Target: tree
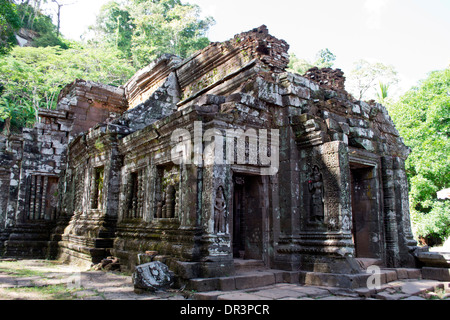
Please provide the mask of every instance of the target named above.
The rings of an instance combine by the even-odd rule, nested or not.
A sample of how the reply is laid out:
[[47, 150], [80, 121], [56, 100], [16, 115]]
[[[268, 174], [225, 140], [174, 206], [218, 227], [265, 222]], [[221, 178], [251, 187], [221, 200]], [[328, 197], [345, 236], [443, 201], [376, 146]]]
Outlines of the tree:
[[0, 3], [0, 55], [5, 54], [16, 44], [15, 33], [21, 26], [20, 18], [18, 14], [16, 5], [14, 4], [12, 0], [2, 0]]
[[19, 9], [19, 14], [21, 18], [21, 22], [23, 27], [33, 30], [35, 20], [38, 15], [42, 14], [40, 10], [43, 3], [47, 2], [47, 0], [20, 0], [18, 5]]
[[379, 90], [377, 93], [377, 102], [385, 105], [389, 103], [388, 99], [389, 95], [389, 90], [390, 86], [389, 84], [385, 84], [380, 81], [379, 84]]
[[36, 47], [59, 46], [63, 48], [68, 48], [67, 43], [59, 36], [58, 27], [54, 25], [51, 17], [41, 12], [41, 5], [47, 1], [37, 0], [33, 1], [29, 0], [27, 1], [23, 1], [17, 6], [19, 15], [22, 22], [22, 27], [25, 29], [31, 30], [37, 33], [38, 35], [33, 41], [32, 45]]
[[208, 45], [209, 41], [206, 34], [210, 27], [215, 21], [211, 18], [200, 19], [200, 9], [198, 5], [184, 4], [179, 0], [126, 0], [121, 4], [115, 1], [110, 2], [102, 7], [95, 26], [91, 27], [101, 39], [105, 39], [108, 44], [114, 46], [123, 52], [124, 57], [130, 57], [137, 68], [143, 67], [164, 53], [171, 53], [184, 58]]
[[30, 125], [36, 120], [38, 108], [55, 108], [58, 95], [63, 86], [79, 78], [117, 86], [124, 84], [134, 73], [135, 69], [125, 60], [119, 57], [120, 53], [116, 50], [111, 48], [91, 48], [73, 44], [71, 48], [65, 50], [59, 47], [50, 47], [40, 48], [26, 47], [22, 48], [16, 47], [12, 50], [11, 54], [0, 60], [0, 87], [4, 88], [0, 91], [0, 117], [4, 120], [10, 119], [13, 126], [20, 127]]
[[304, 59], [298, 58], [294, 53], [290, 53], [288, 68], [288, 70], [302, 75], [306, 73], [309, 69], [313, 67], [313, 65], [308, 61]]
[[336, 57], [328, 48], [324, 48], [326, 49], [321, 49], [316, 55], [316, 61], [313, 66], [317, 66], [319, 68], [331, 68], [334, 64]]
[[335, 59], [336, 61], [336, 57], [328, 48], [319, 50], [316, 55], [316, 62], [311, 62], [307, 60], [299, 58], [293, 53], [290, 54], [290, 59], [288, 67], [288, 70], [302, 75], [306, 73], [309, 69], [313, 67], [324, 68], [331, 68], [334, 64]]
[[62, 0], [52, 0], [52, 2], [56, 4], [57, 8], [57, 37], [61, 36], [60, 35], [61, 17], [61, 9], [62, 7], [74, 4], [74, 2], [70, 3], [64, 3], [60, 1]]
[[99, 14], [97, 16], [95, 25], [89, 28], [96, 33], [95, 43], [102, 43], [115, 48], [121, 51], [124, 57], [130, 59], [132, 58], [131, 51], [133, 31], [135, 27], [133, 20], [128, 10], [118, 3], [114, 1], [110, 1], [101, 7]]
[[360, 60], [354, 63], [354, 68], [350, 73], [347, 79], [347, 89], [353, 96], [359, 100], [363, 100], [376, 99], [377, 95], [377, 85], [380, 81], [388, 88], [398, 83], [397, 73], [393, 66], [377, 62], [371, 63], [365, 60]]
[[434, 236], [444, 238], [450, 235], [450, 204], [448, 200], [444, 202], [437, 199], [437, 192], [450, 186], [450, 69], [432, 72], [419, 86], [410, 90], [395, 104], [388, 106], [390, 115], [404, 140], [406, 145], [410, 147], [412, 152], [406, 162], [406, 166], [410, 187], [410, 200], [411, 214], [416, 235], [421, 237]]

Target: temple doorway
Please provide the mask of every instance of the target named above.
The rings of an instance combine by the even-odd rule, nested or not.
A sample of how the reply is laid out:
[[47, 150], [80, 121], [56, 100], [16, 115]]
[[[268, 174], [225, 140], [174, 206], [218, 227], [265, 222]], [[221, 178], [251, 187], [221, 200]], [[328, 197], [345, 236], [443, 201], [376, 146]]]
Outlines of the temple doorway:
[[249, 260], [263, 260], [264, 244], [264, 223], [262, 206], [264, 202], [260, 200], [261, 180], [260, 176], [242, 175], [235, 175], [233, 181], [233, 207], [232, 230], [232, 238], [233, 258]]
[[351, 164], [351, 178], [352, 218], [353, 226], [352, 233], [356, 256], [358, 258], [370, 258], [381, 259], [380, 236], [381, 232], [380, 227], [380, 209], [378, 203], [378, 186], [374, 167], [358, 164]]

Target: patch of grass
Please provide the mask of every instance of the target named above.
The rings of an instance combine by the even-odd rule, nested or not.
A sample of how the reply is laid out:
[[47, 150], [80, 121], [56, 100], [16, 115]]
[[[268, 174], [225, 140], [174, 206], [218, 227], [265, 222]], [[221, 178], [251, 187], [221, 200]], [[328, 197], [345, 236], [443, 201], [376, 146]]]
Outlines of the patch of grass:
[[4, 267], [0, 265], [0, 273], [5, 273], [12, 276], [19, 277], [32, 277], [34, 276], [45, 277], [45, 273], [44, 272], [35, 270], [27, 269], [10, 268]]
[[13, 288], [9, 288], [5, 290], [9, 291], [13, 291], [19, 293], [33, 293], [43, 298], [47, 298], [50, 300], [71, 300], [76, 298], [72, 294], [83, 289], [69, 289], [64, 285], [50, 285], [52, 286], [27, 287]]

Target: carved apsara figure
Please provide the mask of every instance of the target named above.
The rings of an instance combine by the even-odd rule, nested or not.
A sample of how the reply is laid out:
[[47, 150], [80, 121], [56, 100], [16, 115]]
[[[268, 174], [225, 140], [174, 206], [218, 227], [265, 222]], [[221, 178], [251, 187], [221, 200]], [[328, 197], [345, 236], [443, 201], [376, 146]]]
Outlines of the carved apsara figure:
[[226, 204], [224, 195], [224, 191], [222, 186], [221, 186], [217, 189], [214, 207], [214, 230], [215, 234], [222, 233], [226, 233]]
[[175, 188], [173, 185], [169, 185], [167, 188], [166, 197], [166, 218], [172, 218], [174, 217], [175, 201]]
[[162, 200], [161, 200], [157, 202], [156, 217], [157, 218], [162, 218], [162, 210], [163, 204]]
[[323, 221], [324, 217], [323, 194], [323, 183], [322, 176], [317, 165], [313, 169], [313, 175], [312, 179], [308, 183], [308, 187], [311, 194], [311, 202], [310, 221]]

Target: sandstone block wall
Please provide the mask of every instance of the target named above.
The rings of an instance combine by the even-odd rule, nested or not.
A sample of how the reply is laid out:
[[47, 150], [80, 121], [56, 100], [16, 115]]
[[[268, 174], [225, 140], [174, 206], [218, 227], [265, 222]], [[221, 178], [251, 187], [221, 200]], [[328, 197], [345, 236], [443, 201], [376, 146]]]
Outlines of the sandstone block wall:
[[0, 187], [5, 191], [0, 196], [0, 222], [1, 242], [6, 255], [17, 256], [31, 256], [42, 257], [46, 255], [48, 243], [52, 229], [55, 225], [61, 209], [59, 202], [63, 192], [60, 182], [61, 174], [65, 172], [67, 160], [67, 149], [69, 142], [79, 134], [100, 123], [111, 121], [126, 110], [127, 104], [123, 89], [113, 87], [80, 80], [76, 80], [61, 91], [56, 110], [44, 109], [39, 110], [40, 121], [31, 128], [23, 128], [21, 134], [1, 138], [3, 142], [0, 146], [0, 161], [4, 164], [0, 170], [2, 179]]

